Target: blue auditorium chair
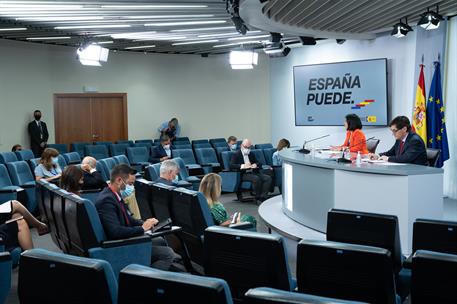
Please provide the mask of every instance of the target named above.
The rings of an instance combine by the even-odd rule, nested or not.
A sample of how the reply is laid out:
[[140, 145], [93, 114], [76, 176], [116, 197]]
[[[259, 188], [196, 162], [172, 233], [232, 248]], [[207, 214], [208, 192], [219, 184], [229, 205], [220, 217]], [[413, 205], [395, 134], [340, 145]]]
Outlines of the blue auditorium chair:
[[[215, 225], [206, 199], [201, 192], [194, 191], [182, 188], [175, 188], [172, 192], [172, 197], [170, 203], [170, 212], [173, 224], [182, 227], [182, 237], [189, 251], [191, 260], [200, 265], [203, 265], [203, 235], [206, 228]], [[241, 223], [230, 225], [231, 228], [246, 229], [253, 229], [252, 223]]]
[[97, 160], [107, 158], [109, 157], [108, 149], [107, 146], [103, 145], [86, 145], [85, 148], [85, 154], [88, 156], [94, 157]]
[[67, 144], [47, 144], [47, 148], [52, 148], [58, 151], [59, 153], [60, 154], [69, 153]]
[[34, 154], [33, 154], [32, 150], [22, 150], [20, 151], [16, 151], [15, 153], [18, 160], [28, 161], [29, 160], [35, 158]]
[[133, 146], [134, 142], [131, 140], [120, 140], [116, 141], [116, 144], [128, 144], [129, 146]]
[[21, 266], [19, 269], [18, 294], [20, 302], [25, 304], [32, 303], [104, 303], [117, 304], [117, 278], [110, 265], [107, 261], [90, 258], [73, 256], [41, 249], [32, 249], [24, 252], [21, 258]]
[[193, 148], [195, 149], [208, 148], [212, 148], [212, 145], [209, 143], [195, 143], [194, 145], [193, 143]]
[[209, 143], [208, 139], [201, 139], [197, 140], [192, 140], [192, 146], [194, 146], [196, 144], [205, 143]]
[[412, 251], [415, 252], [418, 250], [426, 250], [457, 255], [457, 222], [453, 221], [445, 221], [425, 219], [416, 219], [413, 225], [413, 236]]
[[218, 158], [220, 162], [221, 164], [222, 162], [222, 152], [226, 151], [230, 151], [229, 147], [227, 145], [225, 146], [215, 147], [216, 153]]
[[192, 176], [195, 175], [200, 174], [203, 172], [202, 168], [196, 161], [192, 149], [174, 149], [176, 150], [172, 150], [172, 158], [181, 157]]
[[13, 185], [6, 167], [4, 164], [0, 164], [0, 204], [9, 200], [16, 200], [17, 198], [17, 194], [19, 191], [23, 191], [24, 190], [20, 187], [15, 185]]
[[150, 139], [141, 139], [139, 140], [135, 140], [135, 143], [150, 143], [148, 144], [153, 145], [153, 143], [154, 141]]
[[150, 187], [154, 182], [149, 181], [141, 177], [140, 178], [136, 178], [134, 186], [135, 188], [135, 195], [139, 209], [142, 221], [155, 216], [152, 210], [151, 205], [153, 199], [152, 192]]
[[77, 152], [80, 156], [80, 158], [83, 158], [85, 155], [85, 146], [87, 145], [91, 145], [91, 143], [87, 142], [76, 142], [70, 144], [70, 151], [73, 152]]
[[225, 139], [223, 138], [211, 138], [213, 139], [209, 139], [209, 142], [213, 145], [215, 143], [225, 143], [227, 146], [227, 143]]
[[273, 145], [270, 143], [265, 143], [263, 144], [255, 144], [255, 149], [266, 149], [273, 148]]
[[117, 164], [116, 160], [113, 158], [105, 158], [107, 159], [102, 159], [98, 161], [101, 165], [105, 179], [105, 180], [109, 180], [110, 179], [110, 175], [112, 170]]
[[401, 304], [400, 297], [396, 295], [395, 282], [391, 255], [389, 250], [383, 248], [335, 242], [311, 240], [301, 240], [297, 248], [297, 280], [298, 292], [320, 296], [355, 301], [373, 303]]
[[109, 150], [110, 145], [114, 143], [110, 141], [97, 141], [93, 143], [95, 144], [93, 145], [102, 145], [107, 146], [105, 147]]
[[171, 147], [173, 149], [192, 149], [192, 148], [191, 144], [176, 142], [174, 142]]
[[205, 173], [215, 172], [216, 173], [221, 171], [221, 165], [217, 158], [217, 157], [216, 153], [214, 149], [210, 147], [211, 148], [201, 148], [195, 149], [195, 155], [197, 159], [198, 164], [202, 166]]
[[255, 304], [275, 304], [282, 303], [305, 304], [362, 304], [362, 302], [340, 300], [338, 299], [323, 297], [312, 295], [300, 293], [281, 290], [273, 288], [263, 287], [259, 287], [248, 290], [245, 295], [244, 303]]
[[118, 143], [119, 144], [111, 144], [110, 147], [109, 146], [111, 156], [124, 155], [126, 155], [126, 149], [131, 146], [127, 143], [122, 144]]
[[255, 197], [249, 198], [243, 198], [241, 194], [242, 191], [250, 191], [252, 188], [252, 183], [245, 181], [241, 181], [241, 175], [239, 171], [231, 171], [230, 165], [231, 157], [238, 151], [223, 151], [221, 155], [223, 167], [223, 171], [219, 173], [222, 179], [222, 192], [236, 192], [238, 200], [243, 201], [251, 200], [255, 200]]
[[0, 164], [6, 164], [6, 163], [18, 161], [18, 159], [15, 153], [13, 152], [0, 152]]
[[204, 263], [205, 275], [220, 278], [226, 281], [229, 285], [231, 289], [233, 298], [240, 300], [244, 298], [244, 295], [249, 289], [259, 287], [268, 287], [275, 288], [287, 291], [293, 291], [295, 288], [295, 283], [291, 276], [287, 260], [287, 254], [283, 237], [264, 233], [260, 233], [235, 229], [229, 229], [225, 227], [214, 226], [206, 229], [204, 233]]
[[46, 183], [41, 180], [36, 183], [41, 183], [41, 192], [42, 198], [41, 198], [43, 206], [43, 211], [44, 215], [47, 220], [47, 224], [50, 231], [51, 238], [55, 245], [63, 251], [67, 250], [66, 249], [60, 235], [59, 227], [57, 225], [56, 213], [55, 206], [62, 200], [56, 199], [57, 204], [54, 204], [54, 199], [57, 195], [56, 192], [60, 189], [54, 184], [50, 183], [46, 182]]
[[161, 139], [159, 138], [157, 138], [153, 140], [153, 144], [160, 144]]
[[38, 158], [34, 158], [29, 160], [29, 164], [32, 174], [34, 175], [35, 168], [40, 164], [40, 160], [42, 159]]
[[412, 281], [410, 298], [411, 304], [421, 303], [447, 303], [445, 304], [457, 303], [457, 255], [453, 254], [442, 253], [424, 250], [417, 250], [412, 257]]
[[80, 164], [81, 162], [81, 155], [77, 152], [71, 152], [63, 154], [63, 156], [65, 159], [68, 165]]
[[188, 137], [176, 137], [175, 141], [173, 142], [177, 143], [177, 142], [190, 144], [191, 143]]
[[143, 265], [150, 265], [152, 245], [150, 237], [145, 235], [126, 239], [114, 240], [107, 240], [107, 238], [95, 207], [92, 202], [74, 195], [67, 195], [65, 198], [65, 220], [71, 235], [70, 241], [73, 254], [83, 256], [105, 260], [109, 262], [116, 276], [117, 276], [121, 269], [130, 264], [135, 263]]
[[229, 304], [233, 303], [229, 287], [225, 281], [215, 278], [199, 276], [183, 273], [174, 273], [134, 264], [126, 267], [122, 270], [119, 276], [119, 303], [131, 304], [138, 303], [187, 303], [190, 299], [201, 304], [210, 304], [214, 303], [223, 304]]
[[274, 153], [275, 151], [276, 153], [276, 148], [265, 148], [267, 149], [262, 149], [263, 151], [265, 160], [267, 165], [273, 166], [272, 157]]
[[11, 286], [12, 261], [11, 256], [9, 252], [4, 250], [3, 240], [0, 237], [0, 278], [1, 276], [0, 283], [0, 303], [6, 303], [6, 299], [9, 293]]
[[215, 148], [215, 149], [219, 147], [227, 147], [228, 149], [228, 145], [227, 142], [223, 141], [225, 142], [214, 142], [210, 144]]
[[122, 155], [118, 155], [113, 157], [117, 164], [125, 164], [130, 165], [130, 163], [127, 157], [128, 156]]
[[64, 155], [59, 154], [58, 157], [58, 163], [61, 169], [64, 170], [67, 165], [67, 163], [64, 157], [62, 156]]
[[159, 163], [155, 163], [157, 164], [152, 164], [145, 167], [144, 170], [144, 175], [147, 180], [154, 182], [160, 177], [160, 168], [161, 164]]
[[150, 154], [149, 150], [145, 147], [130, 147], [126, 149], [129, 162], [136, 170], [141, 171], [143, 167], [144, 167], [150, 164], [148, 161], [149, 161]]
[[189, 172], [185, 165], [184, 161], [179, 157], [175, 157], [177, 158], [173, 158], [173, 159], [178, 165], [180, 169], [179, 174], [179, 179], [185, 181], [186, 181], [192, 184], [192, 190], [194, 190], [198, 191], [201, 180], [198, 177], [194, 176], [190, 176]]
[[135, 143], [134, 143], [133, 147], [145, 147], [150, 151], [154, 145], [148, 142], [137, 142]]
[[9, 172], [10, 177], [13, 184], [22, 188], [25, 189], [26, 197], [26, 201], [22, 202], [30, 212], [34, 212], [37, 205], [36, 197], [35, 184], [35, 180], [30, 168], [28, 164], [24, 161], [18, 161], [12, 162], [7, 164], [7, 168]]

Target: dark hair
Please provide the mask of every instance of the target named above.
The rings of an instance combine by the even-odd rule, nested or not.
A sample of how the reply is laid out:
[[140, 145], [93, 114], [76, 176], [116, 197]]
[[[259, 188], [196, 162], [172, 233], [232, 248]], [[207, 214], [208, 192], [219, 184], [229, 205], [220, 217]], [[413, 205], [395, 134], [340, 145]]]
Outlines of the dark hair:
[[171, 139], [169, 137], [168, 135], [162, 135], [161, 139], [160, 137], [160, 142], [162, 143]]
[[287, 139], [283, 138], [280, 140], [279, 141], [277, 147], [277, 151], [279, 151], [283, 149], [284, 148], [290, 148], [290, 143]]
[[117, 165], [112, 169], [110, 177], [110, 182], [113, 183], [117, 177], [120, 177], [125, 180], [126, 179], [130, 176], [128, 175], [132, 175], [136, 174], [137, 171], [130, 167], [129, 165], [125, 164], [121, 164]]
[[78, 182], [83, 178], [84, 174], [83, 171], [79, 166], [71, 165], [65, 168], [62, 174], [60, 181], [60, 187], [65, 190], [72, 193], [76, 193], [76, 194], [80, 192], [82, 185]]
[[403, 127], [407, 127], [407, 129], [408, 133], [411, 129], [411, 125], [409, 119], [405, 116], [397, 116], [389, 123], [389, 127], [392, 127], [390, 126], [395, 125], [398, 130], [402, 129]]
[[40, 110], [36, 110], [35, 109], [34, 114], [37, 113], [41, 113], [41, 111]]
[[18, 148], [22, 148], [23, 147], [19, 144], [17, 144], [13, 146], [11, 150], [13, 152], [18, 151]]
[[227, 140], [227, 142], [233, 141], [237, 141], [237, 138], [234, 136], [229, 136]]
[[357, 129], [362, 129], [362, 123], [359, 117], [355, 114], [347, 114], [345, 118], [348, 126], [347, 129], [349, 131], [353, 131]]

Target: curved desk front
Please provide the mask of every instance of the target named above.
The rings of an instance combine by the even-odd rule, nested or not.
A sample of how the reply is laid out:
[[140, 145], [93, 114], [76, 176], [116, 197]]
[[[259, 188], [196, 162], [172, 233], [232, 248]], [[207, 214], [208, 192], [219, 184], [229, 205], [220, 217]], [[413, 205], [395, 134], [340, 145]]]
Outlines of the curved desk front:
[[331, 208], [395, 215], [398, 217], [402, 250], [405, 254], [411, 252], [413, 222], [418, 218], [442, 219], [443, 213], [443, 169], [414, 165], [394, 165], [363, 163], [358, 166], [354, 164], [341, 164], [332, 159], [317, 156], [305, 155], [293, 150], [288, 149], [280, 151], [280, 155], [283, 160], [283, 212], [292, 219], [312, 229], [326, 233], [327, 213]]

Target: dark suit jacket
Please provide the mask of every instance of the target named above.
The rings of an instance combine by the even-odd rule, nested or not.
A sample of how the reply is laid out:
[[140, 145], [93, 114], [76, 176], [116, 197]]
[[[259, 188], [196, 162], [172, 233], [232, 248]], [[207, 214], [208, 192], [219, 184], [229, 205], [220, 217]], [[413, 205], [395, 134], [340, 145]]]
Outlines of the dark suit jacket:
[[46, 124], [42, 120], [41, 122], [41, 126], [43, 138], [41, 138], [41, 131], [37, 124], [35, 120], [31, 121], [28, 125], [28, 131], [30, 138], [31, 144], [31, 148], [35, 155], [37, 156], [41, 156], [41, 152], [45, 149], [39, 146], [43, 142], [47, 142], [49, 137], [49, 136]]
[[169, 186], [177, 186], [171, 181], [169, 181], [163, 178], [160, 177], [153, 182], [157, 183], [161, 183]]
[[[230, 169], [235, 170], [239, 170], [244, 171], [246, 170], [241, 170], [241, 165], [244, 164], [244, 159], [241, 150], [237, 150], [236, 153], [233, 154], [231, 158], [230, 165]], [[253, 153], [249, 153], [248, 157], [251, 164], [257, 164], [257, 170], [261, 168], [262, 167], [260, 163], [257, 160], [254, 154]]]
[[[135, 219], [128, 214], [126, 205], [123, 200], [119, 202], [116, 196], [108, 186], [105, 189], [101, 191], [95, 203], [95, 206], [98, 212], [103, 227], [108, 239], [112, 240], [119, 239], [123, 239], [143, 235], [144, 231], [141, 226], [143, 222]], [[120, 206], [121, 202], [124, 206], [129, 222], [128, 226]]]
[[423, 141], [420, 136], [413, 132], [410, 132], [407, 137], [404, 144], [402, 152], [399, 156], [398, 154], [400, 147], [400, 140], [397, 140], [394, 145], [391, 149], [385, 152], [379, 155], [384, 155], [389, 157], [389, 162], [406, 163], [416, 164], [421, 165], [427, 165], [427, 157], [425, 145]]
[[153, 148], [151, 154], [151, 162], [154, 163], [158, 163], [160, 162], [160, 158], [167, 156], [166, 152], [162, 145], [159, 144], [159, 145]]
[[102, 189], [103, 188], [107, 186], [107, 185], [100, 172], [98, 171], [94, 171], [93, 173], [89, 173], [84, 171], [84, 175], [83, 178], [84, 182], [82, 186], [82, 190]]

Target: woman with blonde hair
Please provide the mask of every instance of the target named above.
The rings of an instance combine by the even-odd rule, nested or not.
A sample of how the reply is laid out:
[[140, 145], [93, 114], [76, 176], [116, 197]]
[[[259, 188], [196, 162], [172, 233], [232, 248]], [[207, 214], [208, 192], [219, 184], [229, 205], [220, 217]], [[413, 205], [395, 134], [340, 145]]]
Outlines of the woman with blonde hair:
[[[221, 178], [218, 174], [210, 173], [204, 176], [200, 184], [199, 191], [203, 193], [206, 198], [214, 221], [217, 225], [224, 226], [229, 226], [232, 222], [231, 216], [229, 217], [225, 208], [219, 201], [221, 194]], [[253, 227], [256, 228], [256, 219], [252, 216], [239, 213], [238, 217], [235, 221], [235, 223], [244, 222], [248, 222], [252, 223]]]
[[39, 165], [34, 169], [36, 180], [44, 179], [50, 182], [58, 179], [61, 177], [62, 171], [59, 165], [58, 160], [59, 153], [56, 149], [50, 148], [46, 148], [42, 154]]

